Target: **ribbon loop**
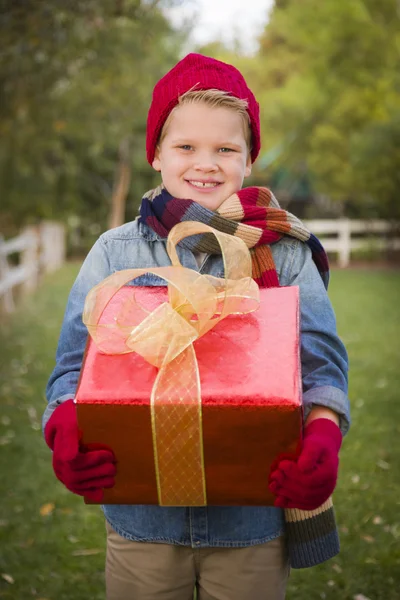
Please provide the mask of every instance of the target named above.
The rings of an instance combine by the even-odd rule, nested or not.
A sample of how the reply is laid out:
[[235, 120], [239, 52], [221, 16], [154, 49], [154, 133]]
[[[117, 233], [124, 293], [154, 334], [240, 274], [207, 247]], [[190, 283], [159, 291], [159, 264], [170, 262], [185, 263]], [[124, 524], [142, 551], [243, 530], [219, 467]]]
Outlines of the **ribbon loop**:
[[174, 359], [190, 345], [198, 336], [197, 331], [182, 317], [172, 307], [169, 303], [164, 303], [158, 307], [135, 328], [127, 339], [126, 343], [129, 348], [139, 354], [148, 362], [159, 368], [163, 367]]

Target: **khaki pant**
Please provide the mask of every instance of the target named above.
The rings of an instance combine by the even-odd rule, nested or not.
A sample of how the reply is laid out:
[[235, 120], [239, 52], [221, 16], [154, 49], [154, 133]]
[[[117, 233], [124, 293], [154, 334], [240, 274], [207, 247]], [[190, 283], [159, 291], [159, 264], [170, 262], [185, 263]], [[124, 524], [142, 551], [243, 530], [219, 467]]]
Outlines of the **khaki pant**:
[[107, 534], [106, 583], [107, 591], [107, 600], [192, 600], [194, 589], [197, 588], [197, 600], [283, 600], [289, 572], [289, 565], [283, 537], [278, 538], [267, 543], [244, 548], [206, 548], [194, 549], [190, 547], [166, 544], [129, 541], [119, 535], [106, 522]]

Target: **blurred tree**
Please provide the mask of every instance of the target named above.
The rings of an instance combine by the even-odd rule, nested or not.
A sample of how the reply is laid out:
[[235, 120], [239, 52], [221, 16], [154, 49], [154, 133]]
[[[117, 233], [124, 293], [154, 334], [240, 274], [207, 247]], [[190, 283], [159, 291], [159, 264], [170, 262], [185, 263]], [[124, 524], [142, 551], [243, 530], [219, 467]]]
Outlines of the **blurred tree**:
[[131, 163], [129, 149], [129, 142], [126, 137], [120, 144], [119, 155], [118, 173], [114, 184], [114, 188], [111, 200], [111, 209], [109, 217], [108, 228], [116, 228], [124, 223], [126, 207], [126, 201], [131, 179]]
[[107, 224], [120, 144], [125, 140], [129, 142], [132, 165], [132, 188], [127, 209], [127, 218], [133, 218], [142, 193], [154, 183], [154, 176], [145, 159], [145, 132], [147, 112], [154, 84], [177, 59], [184, 35], [172, 30], [161, 9], [166, 2], [154, 0], [73, 0], [14, 0], [2, 6], [0, 13], [0, 35], [3, 43], [0, 64], [0, 84], [3, 91], [0, 115], [0, 193], [1, 199], [0, 216], [3, 226], [10, 229], [28, 221], [43, 218], [63, 218], [72, 214], [82, 217], [89, 223], [99, 223], [102, 230]]
[[270, 163], [262, 157], [280, 148], [273, 166], [294, 170], [298, 164], [306, 164], [312, 178], [314, 190], [340, 202], [355, 214], [391, 215], [400, 217], [400, 204], [397, 199], [400, 167], [398, 144], [400, 113], [400, 6], [398, 0], [324, 0], [304, 0], [300, 2], [282, 0], [277, 2], [260, 41], [260, 50], [255, 60], [244, 59], [241, 66], [257, 96], [261, 106], [264, 153], [259, 162], [260, 170]]

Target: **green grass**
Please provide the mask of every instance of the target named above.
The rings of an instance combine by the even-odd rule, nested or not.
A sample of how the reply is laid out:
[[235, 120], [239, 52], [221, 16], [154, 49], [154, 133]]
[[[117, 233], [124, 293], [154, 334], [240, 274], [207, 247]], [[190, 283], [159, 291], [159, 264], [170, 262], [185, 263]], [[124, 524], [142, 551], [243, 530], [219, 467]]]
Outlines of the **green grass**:
[[348, 349], [350, 361], [350, 399], [352, 411], [352, 428], [343, 443], [339, 481], [335, 495], [335, 506], [341, 537], [341, 552], [338, 557], [311, 570], [292, 572], [289, 599], [352, 599], [361, 594], [372, 600], [399, 600], [400, 593], [400, 405], [398, 401], [400, 384], [400, 271], [345, 270], [333, 272], [330, 296], [336, 312], [339, 332]]
[[[42, 439], [39, 422], [45, 405], [44, 386], [53, 365], [55, 348], [68, 291], [77, 271], [76, 265], [69, 265], [47, 279], [36, 294], [27, 298], [8, 322], [2, 324], [0, 351], [0, 387], [1, 399], [0, 438], [1, 500], [0, 531], [0, 573], [13, 577], [13, 584], [0, 577], [0, 598], [23, 600], [31, 598], [51, 600], [89, 600], [104, 599], [104, 580], [105, 536], [103, 519], [100, 508], [85, 506], [81, 500], [65, 490], [53, 477], [49, 452]], [[352, 406], [353, 427], [343, 445], [339, 483], [335, 495], [336, 512], [341, 532], [342, 551], [338, 557], [313, 569], [292, 572], [287, 596], [289, 600], [353, 600], [359, 593], [372, 600], [394, 600], [400, 598], [400, 404], [397, 397], [400, 384], [400, 318], [399, 311], [400, 273], [395, 271], [348, 271], [334, 271], [330, 293], [337, 314], [339, 330], [348, 348], [351, 362], [350, 394]], [[41, 508], [51, 503], [47, 514], [41, 514]]]

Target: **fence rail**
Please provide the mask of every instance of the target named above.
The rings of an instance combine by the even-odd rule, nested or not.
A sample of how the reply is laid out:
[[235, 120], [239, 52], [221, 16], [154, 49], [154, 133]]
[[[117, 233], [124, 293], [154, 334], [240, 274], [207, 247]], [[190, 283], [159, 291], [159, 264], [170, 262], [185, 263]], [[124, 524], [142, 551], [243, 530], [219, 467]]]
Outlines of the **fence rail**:
[[[326, 251], [330, 253], [336, 253], [338, 257], [338, 265], [341, 267], [348, 267], [351, 261], [351, 255], [353, 251], [362, 250], [369, 251], [400, 250], [400, 223], [391, 222], [383, 220], [353, 220], [342, 218], [343, 219], [315, 220], [306, 220], [305, 223], [312, 233], [316, 235], [320, 240]], [[327, 233], [329, 235], [333, 234], [336, 237], [326, 237]]]
[[[35, 289], [41, 275], [58, 269], [65, 260], [65, 227], [59, 223], [46, 221], [37, 226], [27, 227], [16, 237], [6, 241], [0, 233], [0, 302], [4, 311], [10, 314], [15, 308], [14, 288], [19, 285], [23, 293]], [[18, 255], [17, 265], [10, 260], [11, 255]]]

